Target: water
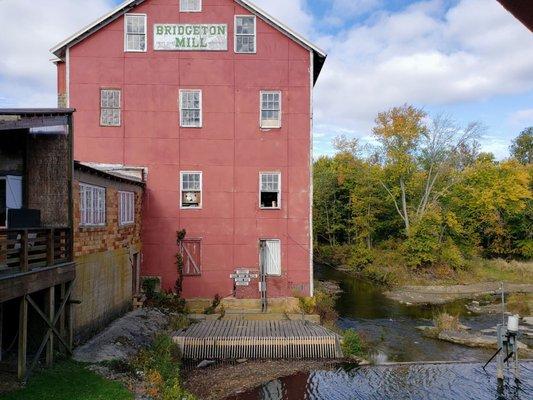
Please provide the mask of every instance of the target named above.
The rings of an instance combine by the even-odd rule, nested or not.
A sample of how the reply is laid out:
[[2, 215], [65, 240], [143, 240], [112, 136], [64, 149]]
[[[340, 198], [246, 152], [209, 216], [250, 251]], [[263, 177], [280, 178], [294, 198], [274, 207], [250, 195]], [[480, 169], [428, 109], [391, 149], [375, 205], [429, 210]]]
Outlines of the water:
[[510, 378], [506, 378], [503, 384], [499, 384], [495, 377], [494, 367], [488, 368], [486, 373], [482, 369], [482, 364], [443, 364], [380, 366], [343, 368], [333, 371], [315, 371], [311, 373], [303, 373], [269, 382], [260, 388], [250, 392], [236, 395], [227, 400], [347, 400], [364, 399], [389, 400], [400, 399], [423, 400], [483, 400], [487, 399], [504, 400], [529, 400], [533, 398], [533, 362], [521, 363], [523, 378], [519, 384]]
[[[521, 382], [517, 383], [508, 375], [502, 385], [495, 379], [494, 362], [484, 372], [481, 366], [492, 356], [492, 351], [466, 347], [424, 337], [415, 327], [421, 325], [431, 325], [433, 316], [437, 313], [444, 311], [461, 316], [461, 322], [477, 330], [493, 327], [501, 320], [499, 315], [473, 315], [468, 313], [465, 300], [439, 306], [406, 306], [388, 299], [383, 294], [383, 289], [363, 280], [332, 269], [319, 267], [316, 272], [318, 279], [338, 282], [343, 292], [339, 297], [336, 306], [339, 313], [339, 325], [343, 328], [355, 328], [370, 346], [369, 357], [377, 365], [361, 367], [346, 365], [335, 370], [319, 370], [308, 373], [301, 373], [269, 382], [254, 390], [231, 397], [227, 400], [339, 400], [358, 399], [467, 400], [496, 399], [533, 400], [533, 362], [521, 362]], [[417, 362], [424, 360], [425, 364], [379, 365], [388, 362]], [[452, 363], [437, 363], [437, 361], [448, 361]]]
[[424, 337], [416, 327], [423, 325], [432, 325], [433, 316], [444, 311], [454, 315], [460, 315], [462, 323], [476, 330], [494, 327], [499, 321], [499, 315], [475, 315], [469, 314], [465, 306], [468, 302], [462, 300], [444, 305], [432, 306], [408, 306], [389, 299], [383, 295], [384, 289], [360, 278], [351, 276], [343, 272], [327, 268], [317, 268], [317, 276], [321, 279], [338, 282], [343, 291], [339, 296], [336, 307], [340, 317], [338, 323], [343, 329], [354, 328], [359, 332], [370, 346], [369, 357], [374, 363], [421, 361], [483, 361], [491, 357], [491, 350], [464, 347], [441, 341]]

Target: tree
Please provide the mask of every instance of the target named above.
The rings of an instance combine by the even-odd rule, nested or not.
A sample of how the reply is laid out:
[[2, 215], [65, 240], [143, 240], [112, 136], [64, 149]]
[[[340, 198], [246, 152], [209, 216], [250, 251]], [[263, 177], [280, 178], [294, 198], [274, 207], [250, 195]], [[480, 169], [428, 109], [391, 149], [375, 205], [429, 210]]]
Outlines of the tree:
[[463, 128], [446, 116], [438, 116], [429, 121], [425, 112], [411, 106], [404, 105], [379, 114], [373, 132], [380, 144], [382, 157], [383, 173], [381, 184], [394, 204], [398, 214], [404, 223], [405, 233], [409, 236], [412, 222], [422, 220], [429, 206], [438, 206], [438, 202], [460, 178], [460, 170], [472, 162], [473, 156], [477, 151], [476, 139], [483, 129], [479, 123], [472, 123]]
[[510, 150], [512, 157], [524, 165], [533, 163], [533, 127], [530, 127], [523, 130], [518, 137], [513, 140]]
[[[386, 112], [379, 113], [375, 121], [376, 125], [373, 130], [373, 134], [380, 143], [384, 174], [381, 184], [393, 202], [398, 214], [404, 222], [406, 234], [409, 235], [410, 225], [410, 217], [407, 202], [407, 185], [416, 170], [416, 151], [422, 136], [426, 130], [424, 120], [426, 113], [411, 106], [405, 105], [401, 107], [395, 107]], [[391, 183], [390, 188], [386, 181]]]

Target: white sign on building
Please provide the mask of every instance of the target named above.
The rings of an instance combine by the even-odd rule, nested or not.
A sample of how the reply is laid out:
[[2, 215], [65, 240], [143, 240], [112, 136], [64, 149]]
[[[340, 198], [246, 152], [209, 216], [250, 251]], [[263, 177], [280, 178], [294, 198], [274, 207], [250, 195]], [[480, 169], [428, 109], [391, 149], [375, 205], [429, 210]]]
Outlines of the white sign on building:
[[154, 50], [173, 51], [227, 51], [228, 47], [228, 28], [227, 24], [154, 24]]

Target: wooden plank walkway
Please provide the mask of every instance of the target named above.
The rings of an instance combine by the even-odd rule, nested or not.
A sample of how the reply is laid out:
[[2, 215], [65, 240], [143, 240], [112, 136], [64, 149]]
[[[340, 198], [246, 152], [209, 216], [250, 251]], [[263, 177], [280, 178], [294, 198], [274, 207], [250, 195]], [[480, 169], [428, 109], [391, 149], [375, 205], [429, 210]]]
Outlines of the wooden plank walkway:
[[242, 358], [253, 359], [325, 359], [342, 358], [339, 335], [319, 325], [306, 321], [256, 321], [234, 320], [218, 320], [216, 321], [206, 321], [191, 325], [189, 328], [176, 332], [174, 340], [180, 347], [183, 357], [187, 359], [238, 359]]

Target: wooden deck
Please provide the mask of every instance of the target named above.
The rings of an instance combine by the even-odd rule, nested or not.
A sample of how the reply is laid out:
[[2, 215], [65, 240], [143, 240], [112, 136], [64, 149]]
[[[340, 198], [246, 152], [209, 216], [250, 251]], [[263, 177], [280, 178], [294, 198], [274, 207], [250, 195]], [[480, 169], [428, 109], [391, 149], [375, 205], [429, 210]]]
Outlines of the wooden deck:
[[231, 320], [221, 320], [217, 321], [207, 321], [195, 324], [186, 329], [176, 332], [174, 340], [180, 347], [183, 357], [187, 359], [238, 359], [242, 358], [253, 359], [326, 359], [341, 358], [340, 338], [337, 334], [319, 325], [304, 321], [253, 321]]

